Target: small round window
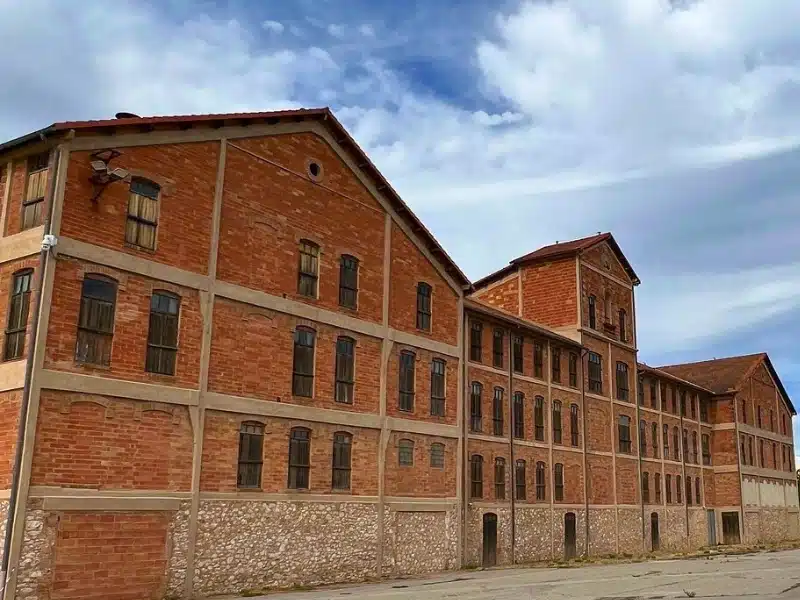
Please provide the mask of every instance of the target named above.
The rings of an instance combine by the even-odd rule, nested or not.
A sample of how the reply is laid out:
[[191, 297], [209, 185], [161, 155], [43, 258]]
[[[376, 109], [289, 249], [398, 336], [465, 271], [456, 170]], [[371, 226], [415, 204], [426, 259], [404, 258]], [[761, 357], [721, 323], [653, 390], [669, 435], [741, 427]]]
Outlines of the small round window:
[[323, 175], [323, 169], [321, 164], [315, 160], [309, 160], [307, 163], [307, 173], [311, 179], [317, 181], [321, 179]]

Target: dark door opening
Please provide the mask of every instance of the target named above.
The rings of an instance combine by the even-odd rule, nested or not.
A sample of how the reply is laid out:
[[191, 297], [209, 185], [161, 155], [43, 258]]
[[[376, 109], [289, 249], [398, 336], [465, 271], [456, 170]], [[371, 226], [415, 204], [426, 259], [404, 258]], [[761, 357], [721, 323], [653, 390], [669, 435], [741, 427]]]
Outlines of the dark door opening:
[[740, 543], [739, 518], [739, 512], [722, 512], [723, 545], [732, 545]]
[[496, 565], [497, 551], [497, 515], [493, 513], [484, 513], [483, 518], [483, 567], [491, 567]]
[[576, 544], [576, 515], [572, 512], [565, 513], [564, 522], [564, 545], [565, 559], [569, 559], [573, 558], [577, 555]]
[[653, 552], [659, 551], [660, 547], [659, 518], [658, 513], [654, 512], [650, 516], [651, 526], [651, 548]]
[[712, 546], [717, 545], [716, 523], [715, 516], [715, 511], [714, 509], [707, 510], [708, 532], [708, 537], [709, 545]]

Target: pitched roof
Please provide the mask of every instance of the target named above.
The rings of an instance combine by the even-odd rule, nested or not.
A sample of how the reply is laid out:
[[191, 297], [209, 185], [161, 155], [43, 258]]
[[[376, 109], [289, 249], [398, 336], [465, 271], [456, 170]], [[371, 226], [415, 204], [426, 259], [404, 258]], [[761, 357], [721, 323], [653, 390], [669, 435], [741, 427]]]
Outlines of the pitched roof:
[[639, 362], [637, 365], [638, 370], [643, 373], [648, 373], [655, 376], [665, 378], [675, 382], [683, 384], [701, 391], [713, 393], [711, 390], [695, 382], [683, 378], [663, 370], [661, 368], [653, 367], [644, 363]]
[[658, 369], [686, 380], [695, 382], [717, 394], [734, 393], [740, 390], [743, 384], [759, 365], [763, 362], [766, 366], [793, 414], [796, 414], [794, 407], [767, 354], [763, 353], [715, 359], [697, 362], [663, 366]]
[[141, 133], [173, 129], [184, 130], [199, 126], [219, 128], [225, 126], [246, 126], [256, 124], [276, 124], [280, 122], [318, 121], [328, 128], [336, 142], [353, 158], [353, 162], [373, 181], [377, 190], [385, 195], [398, 215], [407, 222], [412, 231], [423, 240], [425, 246], [441, 264], [445, 271], [463, 288], [470, 287], [470, 281], [431, 233], [412, 211], [333, 114], [329, 107], [319, 108], [247, 113], [134, 117], [99, 120], [59, 122], [0, 145], [0, 154], [26, 144], [51, 137], [58, 137], [72, 131], [83, 133]]
[[574, 240], [548, 245], [510, 261], [509, 265], [474, 282], [473, 289], [478, 290], [502, 278], [506, 275], [515, 270], [518, 265], [550, 261], [575, 255], [600, 243], [607, 242], [636, 286], [641, 282], [611, 233], [607, 232]]

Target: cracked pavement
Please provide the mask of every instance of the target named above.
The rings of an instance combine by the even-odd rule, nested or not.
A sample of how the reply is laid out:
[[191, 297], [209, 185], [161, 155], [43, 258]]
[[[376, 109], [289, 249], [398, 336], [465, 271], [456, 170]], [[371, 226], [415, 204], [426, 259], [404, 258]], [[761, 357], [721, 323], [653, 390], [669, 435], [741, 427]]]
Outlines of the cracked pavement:
[[440, 600], [448, 599], [471, 600], [668, 600], [675, 598], [717, 598], [736, 599], [800, 600], [800, 549], [738, 556], [715, 556], [711, 558], [651, 561], [642, 563], [564, 568], [524, 568], [452, 572], [429, 578], [387, 581], [382, 583], [331, 587], [312, 591], [277, 593], [259, 597], [271, 600]]

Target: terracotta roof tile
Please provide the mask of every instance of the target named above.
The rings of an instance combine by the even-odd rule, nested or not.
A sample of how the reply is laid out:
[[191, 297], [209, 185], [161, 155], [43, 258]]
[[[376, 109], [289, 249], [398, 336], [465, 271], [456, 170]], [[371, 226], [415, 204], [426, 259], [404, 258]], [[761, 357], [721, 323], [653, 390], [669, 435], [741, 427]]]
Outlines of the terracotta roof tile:
[[762, 360], [765, 353], [732, 357], [658, 367], [658, 369], [686, 380], [694, 382], [708, 389], [717, 394], [722, 394], [737, 390], [742, 380], [758, 362]]

